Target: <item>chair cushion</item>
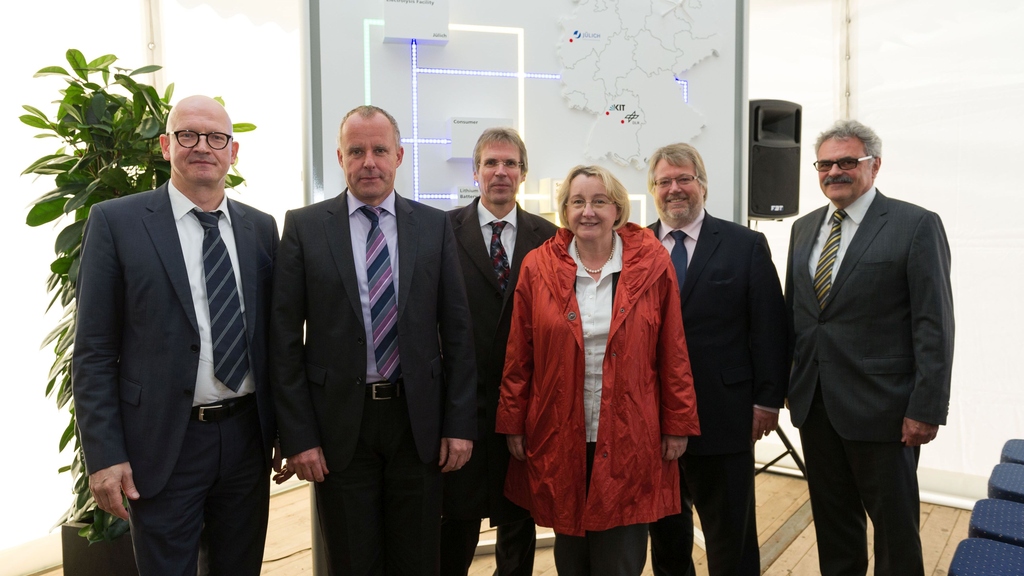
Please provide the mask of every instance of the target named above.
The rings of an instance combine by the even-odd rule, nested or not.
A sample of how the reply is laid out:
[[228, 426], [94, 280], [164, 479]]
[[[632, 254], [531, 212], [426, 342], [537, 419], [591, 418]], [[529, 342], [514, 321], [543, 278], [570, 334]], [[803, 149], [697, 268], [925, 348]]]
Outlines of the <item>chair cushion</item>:
[[1004, 463], [1024, 464], [1024, 439], [1010, 439], [1004, 444], [1001, 455], [1000, 461]]
[[991, 499], [985, 499], [977, 502], [971, 516], [968, 533], [969, 537], [985, 538], [1019, 546], [1024, 546], [1024, 504], [1005, 500]]
[[1000, 463], [995, 466], [989, 480], [988, 497], [1024, 503], [1024, 465], [1009, 463]]
[[1024, 548], [981, 538], [968, 538], [959, 543], [948, 571], [948, 576], [1018, 576], [1024, 573]]

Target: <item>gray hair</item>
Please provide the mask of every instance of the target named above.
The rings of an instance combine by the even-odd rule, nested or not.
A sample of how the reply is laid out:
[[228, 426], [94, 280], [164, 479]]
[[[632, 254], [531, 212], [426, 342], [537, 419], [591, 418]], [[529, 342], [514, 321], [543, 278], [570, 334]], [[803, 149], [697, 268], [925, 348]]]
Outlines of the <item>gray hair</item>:
[[845, 120], [839, 120], [831, 127], [819, 135], [815, 143], [815, 150], [816, 154], [824, 142], [831, 139], [845, 140], [856, 138], [864, 144], [865, 154], [877, 158], [881, 158], [882, 152], [882, 141], [872, 129], [852, 118]]
[[655, 168], [662, 159], [670, 165], [677, 167], [693, 166], [696, 178], [706, 197], [708, 185], [708, 178], [704, 163], [698, 151], [692, 145], [684, 143], [677, 143], [664, 146], [655, 151], [648, 161], [648, 168], [647, 187], [651, 195], [655, 194]]
[[389, 121], [393, 128], [394, 132], [396, 148], [401, 147], [401, 140], [400, 131], [397, 122], [393, 116], [382, 108], [371, 105], [364, 105], [354, 108], [345, 115], [340, 124], [338, 134], [338, 146], [341, 147], [341, 132], [347, 120], [352, 116], [357, 114], [364, 119], [369, 120], [377, 114], [381, 114]]
[[483, 149], [487, 146], [493, 144], [504, 143], [514, 146], [518, 149], [522, 166], [522, 175], [528, 173], [528, 159], [525, 145], [517, 131], [509, 127], [492, 127], [483, 131], [476, 144], [474, 150], [474, 170], [478, 169], [480, 165]]

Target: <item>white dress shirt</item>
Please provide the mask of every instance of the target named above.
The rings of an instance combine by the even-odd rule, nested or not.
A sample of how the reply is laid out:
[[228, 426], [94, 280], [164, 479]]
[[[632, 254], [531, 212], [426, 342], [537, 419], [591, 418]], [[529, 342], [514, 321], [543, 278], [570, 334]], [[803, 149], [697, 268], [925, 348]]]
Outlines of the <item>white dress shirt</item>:
[[493, 233], [493, 229], [491, 225], [495, 220], [507, 222], [500, 235], [501, 243], [506, 253], [510, 271], [512, 265], [516, 239], [517, 235], [517, 213], [518, 209], [516, 204], [512, 209], [504, 218], [496, 218], [482, 203], [478, 203], [478, 217], [481, 228], [482, 235], [487, 249], [487, 254], [490, 255], [490, 244]]
[[[168, 181], [169, 197], [188, 278], [200, 337], [200, 357], [192, 406], [210, 404], [251, 393], [256, 389], [251, 369], [246, 375], [238, 391], [233, 391], [218, 380], [214, 374], [212, 331], [207, 292], [203, 255], [204, 230], [198, 219], [191, 211], [199, 208]], [[240, 306], [244, 316], [245, 305], [238, 258], [226, 195], [217, 209], [224, 213], [217, 223], [230, 259], [236, 282]]]
[[[847, 217], [841, 222], [840, 245], [831, 275], [834, 280], [849, 246], [876, 195], [876, 189], [873, 185], [868, 191], [848, 206], [845, 210]], [[811, 278], [815, 277], [817, 265], [821, 255], [821, 251], [831, 231], [831, 217], [837, 209], [831, 202], [820, 227], [819, 234], [811, 251], [808, 264]]]
[[622, 243], [618, 234], [613, 232], [613, 257], [603, 268], [599, 279], [595, 281], [585, 269], [576, 254], [575, 238], [570, 242], [569, 252], [577, 266], [576, 296], [581, 316], [585, 359], [584, 400], [586, 435], [586, 442], [597, 442], [603, 381], [603, 362], [607, 346], [613, 307], [612, 274], [622, 271]]
[[[359, 208], [368, 205], [357, 199], [349, 190], [347, 197], [347, 205], [349, 217], [351, 241], [363, 318], [367, 356], [366, 361], [367, 374], [365, 383], [379, 382], [385, 380], [380, 374], [376, 365], [368, 281], [366, 255], [366, 241], [371, 228], [371, 221]], [[379, 225], [386, 239], [392, 271], [392, 277], [397, 303], [399, 282], [399, 264], [397, 219], [395, 209], [395, 196], [398, 192], [392, 191], [379, 206], [382, 210], [379, 219]]]

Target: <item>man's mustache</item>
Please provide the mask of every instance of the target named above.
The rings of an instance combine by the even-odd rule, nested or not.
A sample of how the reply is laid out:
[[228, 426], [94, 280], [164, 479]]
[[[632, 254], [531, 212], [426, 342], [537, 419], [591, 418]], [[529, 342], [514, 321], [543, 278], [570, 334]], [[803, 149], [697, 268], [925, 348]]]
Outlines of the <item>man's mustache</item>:
[[842, 174], [835, 176], [827, 176], [823, 183], [824, 185], [828, 185], [836, 183], [842, 183], [849, 184], [853, 183], [853, 179], [848, 175]]

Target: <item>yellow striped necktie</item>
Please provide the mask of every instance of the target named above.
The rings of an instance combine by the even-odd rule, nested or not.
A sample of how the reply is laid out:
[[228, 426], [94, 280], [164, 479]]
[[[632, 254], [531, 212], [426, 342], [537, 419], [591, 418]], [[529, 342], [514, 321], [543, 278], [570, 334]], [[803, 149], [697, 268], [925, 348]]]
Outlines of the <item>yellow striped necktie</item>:
[[831, 230], [819, 257], [813, 281], [814, 289], [821, 309], [823, 308], [832, 285], [832, 272], [839, 251], [841, 236], [841, 224], [848, 214], [843, 210], [836, 210], [831, 217]]

